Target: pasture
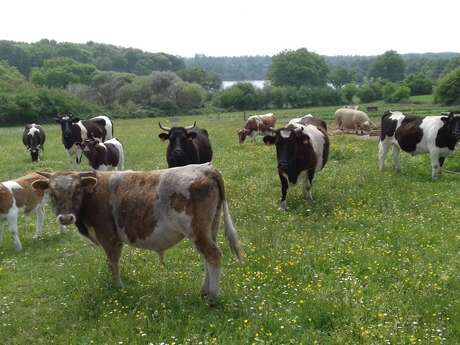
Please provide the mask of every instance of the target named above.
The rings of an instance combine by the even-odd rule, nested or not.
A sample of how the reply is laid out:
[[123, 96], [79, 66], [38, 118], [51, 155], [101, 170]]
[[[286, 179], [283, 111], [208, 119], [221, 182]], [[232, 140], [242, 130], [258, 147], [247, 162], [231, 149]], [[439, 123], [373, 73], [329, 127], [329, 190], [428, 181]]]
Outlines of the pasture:
[[[331, 137], [330, 159], [323, 171], [317, 175], [313, 188], [314, 202], [305, 202], [300, 188], [290, 188], [287, 201], [290, 211], [279, 211], [280, 190], [274, 148], [263, 145], [260, 136], [257, 144], [238, 145], [236, 130], [243, 125], [241, 114], [227, 114], [220, 116], [180, 117], [180, 123], [187, 125], [197, 121], [197, 126], [208, 128], [214, 152], [214, 165], [223, 173], [231, 213], [245, 253], [242, 264], [236, 263], [220, 230], [219, 245], [223, 252], [223, 269], [220, 304], [210, 309], [199, 297], [203, 266], [197, 253], [186, 240], [166, 253], [164, 268], [154, 252], [125, 247], [121, 262], [121, 272], [126, 288], [119, 290], [111, 288], [104, 252], [80, 237], [73, 226], [61, 237], [51, 209], [47, 206], [44, 239], [32, 240], [35, 224], [34, 216], [20, 219], [18, 228], [25, 251], [17, 253], [7, 230], [0, 248], [0, 344], [320, 344], [460, 344], [460, 267], [459, 194], [460, 176], [446, 173], [439, 181], [432, 182], [429, 157], [401, 154], [402, 174], [395, 174], [390, 158], [382, 175], [377, 169], [377, 141], [339, 135]], [[21, 142], [22, 127], [0, 128], [0, 179], [4, 181], [34, 170], [47, 169], [60, 170], [70, 168], [62, 146], [59, 125], [46, 125], [45, 160], [33, 165]], [[166, 168], [165, 145], [158, 138], [158, 119], [114, 120], [114, 134], [123, 143], [126, 154], [125, 168], [137, 170]], [[292, 116], [312, 112], [331, 120], [332, 108], [285, 111]], [[460, 157], [458, 153], [446, 160], [445, 169], [460, 170]], [[167, 119], [159, 119], [167, 126], [172, 125]]]

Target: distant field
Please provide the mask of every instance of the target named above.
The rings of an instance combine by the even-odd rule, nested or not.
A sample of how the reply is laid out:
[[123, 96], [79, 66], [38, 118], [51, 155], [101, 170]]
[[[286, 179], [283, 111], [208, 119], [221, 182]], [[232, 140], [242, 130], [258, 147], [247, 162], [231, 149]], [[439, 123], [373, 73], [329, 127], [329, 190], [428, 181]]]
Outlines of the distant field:
[[[6, 232], [0, 250], [0, 344], [309, 344], [460, 344], [460, 271], [459, 192], [460, 176], [446, 173], [440, 181], [432, 182], [429, 157], [402, 155], [402, 174], [396, 174], [389, 159], [384, 173], [377, 172], [377, 142], [339, 135], [332, 137], [330, 161], [317, 177], [313, 189], [314, 202], [304, 202], [300, 188], [291, 188], [288, 195], [289, 212], [278, 211], [280, 192], [274, 148], [264, 146], [259, 138], [257, 144], [237, 145], [236, 131], [242, 124], [242, 112], [209, 116], [181, 117], [178, 123], [186, 125], [195, 122], [209, 130], [215, 154], [214, 164], [224, 175], [231, 212], [245, 252], [244, 263], [236, 264], [223, 237], [219, 234], [219, 244], [223, 252], [222, 296], [218, 306], [210, 309], [199, 298], [203, 266], [197, 253], [186, 240], [165, 254], [166, 268], [160, 265], [156, 253], [125, 247], [121, 265], [126, 289], [118, 290], [110, 288], [104, 253], [81, 239], [74, 228], [60, 237], [51, 209], [47, 208], [45, 237], [38, 241], [32, 240], [35, 220], [21, 218], [19, 229], [25, 251], [16, 253], [10, 235]], [[7, 180], [34, 170], [69, 168], [57, 125], [48, 125], [45, 161], [33, 165], [21, 144], [21, 127], [0, 128], [0, 180]], [[166, 168], [165, 145], [158, 138], [158, 120], [171, 125], [168, 119], [117, 120], [114, 133], [125, 144], [127, 169], [148, 169]], [[335, 107], [274, 111], [281, 120], [311, 112], [331, 121]], [[437, 114], [446, 109], [427, 103], [390, 106], [392, 110], [401, 109], [421, 114]], [[446, 169], [460, 171], [460, 157], [458, 153], [446, 161]], [[387, 110], [388, 105], [378, 104], [380, 110]]]

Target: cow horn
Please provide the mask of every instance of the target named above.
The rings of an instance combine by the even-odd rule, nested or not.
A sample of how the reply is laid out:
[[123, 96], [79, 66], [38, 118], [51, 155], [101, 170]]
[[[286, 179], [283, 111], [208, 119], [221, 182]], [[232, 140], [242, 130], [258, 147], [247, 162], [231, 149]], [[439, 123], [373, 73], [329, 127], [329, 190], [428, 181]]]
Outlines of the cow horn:
[[196, 120], [192, 126], [189, 126], [185, 127], [185, 130], [189, 130], [193, 129], [196, 125]]
[[46, 172], [41, 172], [37, 171], [36, 173], [49, 179], [51, 177], [52, 173]]
[[163, 127], [160, 122], [158, 123], [161, 130], [162, 129], [164, 131], [165, 131], [169, 132], [170, 130], [171, 129], [167, 127]]

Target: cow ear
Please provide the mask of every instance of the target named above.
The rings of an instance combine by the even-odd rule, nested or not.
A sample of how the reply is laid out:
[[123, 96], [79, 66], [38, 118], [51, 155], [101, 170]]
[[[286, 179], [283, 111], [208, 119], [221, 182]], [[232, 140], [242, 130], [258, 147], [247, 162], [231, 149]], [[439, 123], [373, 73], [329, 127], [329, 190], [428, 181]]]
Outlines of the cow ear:
[[77, 117], [78, 118], [72, 118], [71, 121], [72, 123], [76, 123], [80, 121], [81, 120]]
[[85, 177], [81, 178], [81, 185], [86, 191], [90, 193], [93, 192], [93, 191], [97, 184], [97, 179], [94, 177]]
[[276, 141], [276, 137], [271, 135], [267, 135], [263, 137], [263, 140], [266, 145], [271, 145], [275, 144]]
[[165, 141], [169, 139], [169, 134], [167, 133], [161, 133], [157, 136], [163, 141]]
[[45, 180], [37, 180], [32, 183], [32, 187], [35, 191], [42, 192], [43, 192], [49, 188], [49, 181]]
[[195, 139], [197, 135], [197, 133], [195, 132], [187, 132], [187, 137], [191, 139]]

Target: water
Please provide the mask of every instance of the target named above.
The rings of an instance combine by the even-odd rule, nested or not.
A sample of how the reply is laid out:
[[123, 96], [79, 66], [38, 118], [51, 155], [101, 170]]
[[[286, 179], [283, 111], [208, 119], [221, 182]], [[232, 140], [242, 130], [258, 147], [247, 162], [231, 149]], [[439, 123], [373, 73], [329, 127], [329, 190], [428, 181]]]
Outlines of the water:
[[248, 82], [254, 85], [254, 87], [261, 89], [267, 81], [265, 80], [242, 80], [240, 81], [223, 81], [222, 84], [222, 88], [225, 89], [230, 87], [239, 82]]

